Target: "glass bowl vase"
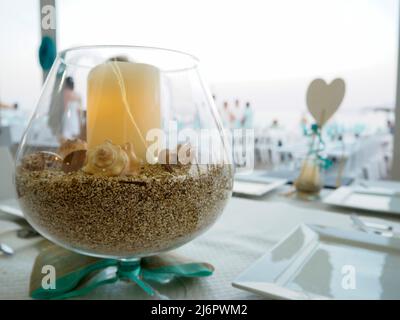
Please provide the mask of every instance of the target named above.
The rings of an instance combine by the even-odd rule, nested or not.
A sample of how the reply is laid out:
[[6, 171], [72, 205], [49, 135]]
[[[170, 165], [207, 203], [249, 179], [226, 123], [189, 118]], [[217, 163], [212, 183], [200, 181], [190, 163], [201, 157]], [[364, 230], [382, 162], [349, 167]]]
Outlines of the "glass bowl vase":
[[200, 76], [197, 59], [189, 54], [166, 49], [128, 46], [93, 46], [69, 49], [59, 54], [49, 74], [32, 118], [20, 144], [16, 159], [15, 181], [19, 202], [28, 222], [46, 238], [68, 249], [91, 256], [118, 259], [135, 259], [156, 254], [181, 246], [207, 230], [219, 217], [231, 195], [233, 175], [229, 146], [217, 112], [206, 86]]

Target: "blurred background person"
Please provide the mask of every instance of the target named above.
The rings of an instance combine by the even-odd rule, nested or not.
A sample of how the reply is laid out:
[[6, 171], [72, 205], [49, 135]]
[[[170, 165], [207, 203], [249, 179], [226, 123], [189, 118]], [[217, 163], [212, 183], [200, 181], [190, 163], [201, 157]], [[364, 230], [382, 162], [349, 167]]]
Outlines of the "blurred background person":
[[241, 122], [241, 127], [246, 129], [253, 128], [253, 111], [251, 107], [250, 102], [246, 102], [245, 110], [244, 110]]
[[[66, 77], [64, 81], [62, 79], [58, 74], [58, 84], [55, 85], [53, 89], [53, 104], [50, 110], [48, 120], [48, 126], [59, 142], [62, 142], [67, 139], [71, 139], [79, 137], [81, 132], [81, 126], [83, 119], [83, 113], [81, 107], [81, 98], [74, 90], [74, 79], [71, 77]], [[62, 85], [62, 89], [60, 92], [57, 88]]]
[[15, 103], [11, 105], [3, 103], [0, 100], [0, 109], [16, 109], [18, 108], [18, 104], [16, 103]]
[[241, 126], [241, 120], [243, 116], [243, 110], [241, 110], [240, 100], [239, 99], [235, 99], [234, 106], [235, 106], [233, 111], [235, 119], [234, 122], [233, 127], [236, 128], [240, 128]]
[[76, 138], [80, 136], [82, 119], [81, 99], [79, 95], [74, 91], [74, 81], [72, 77], [67, 77], [64, 84], [63, 96], [64, 102], [64, 116], [62, 129], [62, 134], [64, 139], [72, 139]]
[[225, 128], [233, 128], [235, 124], [236, 118], [233, 112], [230, 110], [228, 101], [224, 101], [222, 110], [221, 111], [221, 117]]

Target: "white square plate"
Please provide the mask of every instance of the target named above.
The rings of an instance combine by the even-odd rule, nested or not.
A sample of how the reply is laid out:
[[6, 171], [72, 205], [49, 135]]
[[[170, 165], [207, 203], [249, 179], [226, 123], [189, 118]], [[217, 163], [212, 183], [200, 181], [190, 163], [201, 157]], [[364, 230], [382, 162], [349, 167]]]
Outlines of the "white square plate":
[[272, 250], [257, 261], [234, 280], [233, 286], [271, 298], [286, 299], [400, 299], [400, 239], [394, 238], [388, 238], [356, 231], [347, 231], [334, 228], [311, 225], [300, 225], [286, 238], [275, 246]]
[[0, 212], [2, 212], [16, 216], [22, 218], [24, 217], [17, 200], [15, 199], [2, 199], [4, 200], [0, 200]]
[[375, 186], [362, 187], [360, 186], [351, 186], [347, 187], [342, 187], [333, 192], [322, 201], [327, 204], [342, 207], [387, 213], [394, 214], [400, 214], [400, 192], [394, 188]]
[[262, 182], [258, 182], [239, 180], [235, 179], [233, 187], [233, 193], [238, 194], [254, 196], [262, 196], [271, 191], [283, 185], [285, 185], [287, 181], [283, 179], [273, 179], [269, 181]]

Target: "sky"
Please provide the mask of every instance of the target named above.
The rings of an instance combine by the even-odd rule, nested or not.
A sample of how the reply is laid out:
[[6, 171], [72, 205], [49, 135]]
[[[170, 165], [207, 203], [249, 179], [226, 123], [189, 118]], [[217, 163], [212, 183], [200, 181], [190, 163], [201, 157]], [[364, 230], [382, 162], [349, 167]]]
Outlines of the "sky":
[[39, 0], [0, 0], [0, 101], [11, 104], [18, 101], [20, 107], [29, 111], [33, 110], [40, 93], [42, 81], [41, 70], [38, 61], [38, 48], [40, 44], [40, 29]]
[[[219, 91], [222, 100], [237, 95], [244, 99], [251, 99], [252, 87], [258, 88], [255, 105], [261, 108], [270, 105], [281, 107], [297, 106], [309, 81], [315, 77], [322, 77], [328, 80], [342, 76], [348, 83], [348, 92], [344, 104], [349, 107], [358, 107], [370, 104], [376, 105], [393, 104], [396, 72], [398, 9], [397, 0], [205, 0], [145, 0], [73, 0], [63, 1], [57, 0], [58, 49], [64, 49], [72, 46], [94, 44], [129, 44], [155, 46], [177, 49], [197, 55], [201, 62], [201, 70], [213, 90]], [[37, 63], [37, 49], [39, 42], [39, 17], [38, 0], [0, 0], [0, 98], [9, 102], [19, 99], [24, 108], [31, 109], [38, 94], [40, 84], [40, 70]]]
[[111, 6], [108, 0], [60, 1], [60, 47], [65, 48], [83, 43], [119, 43], [158, 46], [177, 49], [190, 52], [199, 57], [203, 63], [203, 68], [210, 80], [215, 81], [238, 80], [266, 80], [279, 78], [296, 77], [318, 73], [335, 73], [339, 70], [355, 69], [386, 62], [388, 58], [396, 54], [397, 12], [397, 1], [389, 0], [269, 0], [264, 1], [246, 0], [204, 0], [200, 1], [180, 0], [162, 1], [158, 0], [136, 1], [113, 0]]

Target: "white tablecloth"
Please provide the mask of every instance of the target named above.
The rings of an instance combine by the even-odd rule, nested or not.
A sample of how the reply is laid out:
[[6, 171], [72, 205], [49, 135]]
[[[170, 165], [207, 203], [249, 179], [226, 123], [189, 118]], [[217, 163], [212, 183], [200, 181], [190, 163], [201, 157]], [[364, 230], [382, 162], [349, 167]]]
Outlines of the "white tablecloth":
[[[234, 278], [299, 224], [304, 223], [320, 224], [348, 228], [352, 228], [348, 214], [335, 212], [318, 202], [310, 202], [290, 199], [281, 195], [282, 189], [260, 200], [251, 200], [236, 198], [232, 198], [224, 213], [215, 225], [205, 234], [177, 250], [181, 254], [208, 262], [214, 265], [216, 269], [214, 275], [208, 278], [181, 280], [157, 288], [163, 293], [172, 298], [185, 299], [257, 299], [257, 296], [232, 287], [231, 283]], [[30, 273], [34, 260], [45, 240], [23, 240], [16, 238], [15, 231], [20, 227], [4, 215], [0, 213], [0, 240], [16, 248], [16, 254], [11, 257], [0, 256], [0, 299], [27, 299]], [[85, 298], [108, 299], [141, 299], [146, 297], [134, 284], [120, 282], [116, 284], [101, 287]]]

